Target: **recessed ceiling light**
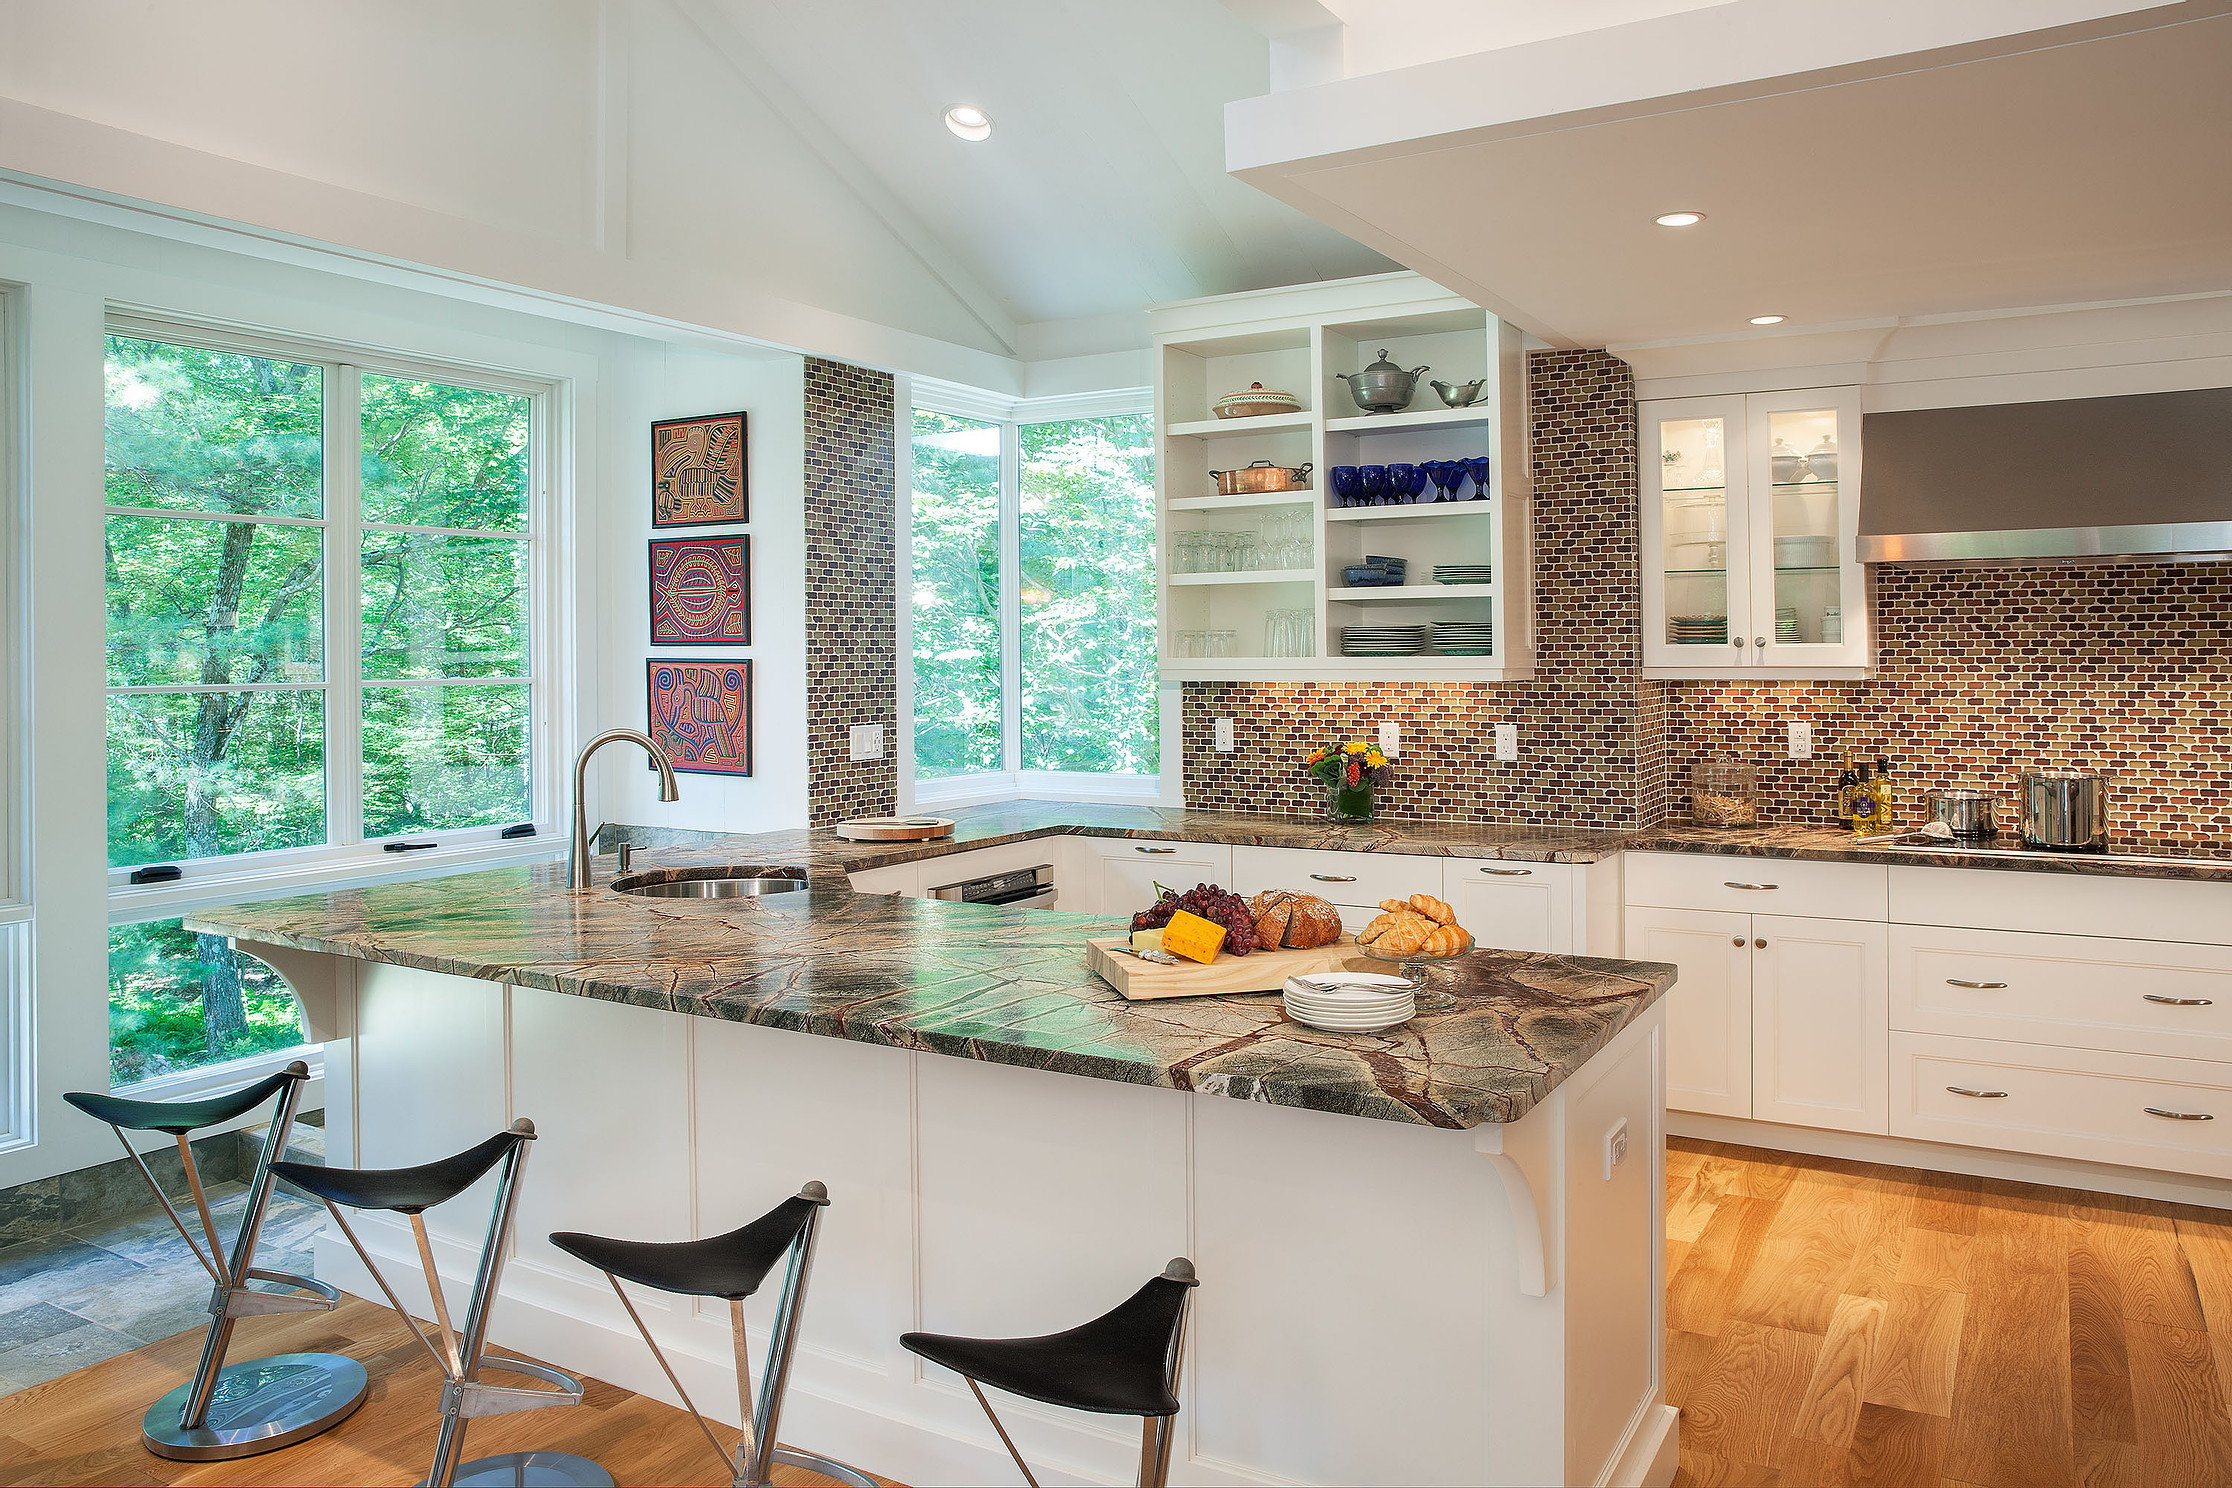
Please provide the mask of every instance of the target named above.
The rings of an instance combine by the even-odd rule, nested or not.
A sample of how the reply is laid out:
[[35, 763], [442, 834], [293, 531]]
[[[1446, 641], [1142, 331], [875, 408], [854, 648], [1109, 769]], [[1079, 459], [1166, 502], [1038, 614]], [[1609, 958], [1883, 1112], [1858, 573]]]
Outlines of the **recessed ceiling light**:
[[944, 111], [944, 122], [950, 131], [961, 138], [971, 141], [983, 141], [992, 132], [992, 121], [984, 110], [972, 104], [957, 104]]
[[1781, 314], [1768, 314], [1751, 317], [1750, 324], [1757, 326], [1768, 326], [1783, 323], [1788, 317]]
[[1661, 214], [1654, 219], [1656, 224], [1664, 227], [1675, 228], [1691, 226], [1703, 222], [1705, 213], [1684, 210]]

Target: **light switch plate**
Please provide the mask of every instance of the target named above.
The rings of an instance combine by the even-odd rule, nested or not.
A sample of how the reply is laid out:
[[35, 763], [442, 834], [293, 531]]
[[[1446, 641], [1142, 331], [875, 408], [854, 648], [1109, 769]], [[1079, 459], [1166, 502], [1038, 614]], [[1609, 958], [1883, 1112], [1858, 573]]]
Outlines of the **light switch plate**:
[[885, 754], [885, 727], [877, 724], [855, 724], [850, 731], [850, 760], [855, 761], [866, 761], [882, 759]]
[[1495, 759], [1504, 762], [1512, 762], [1518, 760], [1518, 730], [1516, 724], [1497, 724], [1494, 729], [1494, 743]]
[[1814, 749], [1813, 728], [1810, 721], [1794, 720], [1788, 723], [1788, 758], [1803, 760], [1812, 758]]
[[1217, 752], [1231, 753], [1236, 750], [1235, 721], [1232, 717], [1219, 717], [1214, 722], [1215, 737], [1214, 746]]
[[1610, 1181], [1616, 1168], [1627, 1159], [1629, 1148], [1629, 1131], [1627, 1119], [1622, 1118], [1607, 1132], [1604, 1141], [1604, 1161], [1603, 1176], [1606, 1181]]
[[1378, 746], [1382, 755], [1391, 760], [1400, 756], [1400, 727], [1398, 723], [1390, 721], [1379, 723], [1377, 733]]

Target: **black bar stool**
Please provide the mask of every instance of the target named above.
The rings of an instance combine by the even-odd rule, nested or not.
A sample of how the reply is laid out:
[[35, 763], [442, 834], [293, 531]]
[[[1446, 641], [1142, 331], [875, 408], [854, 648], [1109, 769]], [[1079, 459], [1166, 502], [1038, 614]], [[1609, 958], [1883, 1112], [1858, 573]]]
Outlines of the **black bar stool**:
[[[840, 1461], [777, 1445], [776, 1435], [815, 1251], [820, 1212], [830, 1202], [824, 1184], [809, 1181], [798, 1194], [735, 1231], [697, 1240], [661, 1243], [611, 1239], [575, 1232], [555, 1232], [550, 1243], [603, 1273], [671, 1384], [732, 1477], [732, 1488], [766, 1488], [772, 1463], [807, 1469], [860, 1488], [879, 1488], [874, 1478]], [[742, 1432], [734, 1455], [723, 1449], [620, 1285], [622, 1279], [677, 1295], [725, 1299], [729, 1306]], [[789, 1261], [776, 1311], [756, 1402], [752, 1395], [744, 1304], [787, 1253]]]
[[1185, 1328], [1191, 1292], [1199, 1283], [1190, 1260], [1178, 1258], [1115, 1309], [1074, 1329], [1050, 1335], [1011, 1339], [978, 1339], [910, 1331], [899, 1340], [911, 1352], [962, 1374], [1031, 1488], [1039, 1485], [983, 1393], [979, 1382], [1042, 1403], [1088, 1412], [1143, 1417], [1139, 1488], [1163, 1488], [1167, 1481]]
[[[111, 1126], [168, 1217], [214, 1282], [209, 1308], [212, 1319], [194, 1377], [150, 1406], [142, 1421], [143, 1443], [155, 1456], [188, 1461], [232, 1459], [282, 1448], [335, 1426], [362, 1405], [368, 1390], [367, 1373], [357, 1361], [330, 1353], [291, 1353], [226, 1364], [235, 1325], [241, 1317], [334, 1308], [338, 1290], [309, 1278], [254, 1268], [254, 1256], [271, 1197], [276, 1160], [285, 1150], [308, 1071], [300, 1060], [279, 1073], [234, 1093], [195, 1101], [145, 1101], [87, 1092], [65, 1093], [67, 1103]], [[241, 1222], [228, 1257], [223, 1251], [191, 1145], [191, 1133], [244, 1116], [276, 1095], [278, 1099], [256, 1162]], [[126, 1131], [158, 1131], [174, 1137], [202, 1235], [198, 1241], [126, 1135]]]
[[[518, 1488], [612, 1488], [613, 1479], [595, 1461], [571, 1454], [541, 1451], [503, 1454], [460, 1464], [467, 1423], [475, 1418], [558, 1405], [580, 1405], [585, 1390], [578, 1380], [547, 1366], [486, 1352], [486, 1336], [515, 1217], [520, 1175], [534, 1127], [523, 1117], [505, 1131], [453, 1156], [413, 1167], [379, 1170], [345, 1169], [287, 1162], [273, 1164], [275, 1174], [321, 1200], [400, 1318], [427, 1349], [443, 1373], [442, 1417], [427, 1486], [512, 1485]], [[423, 1211], [456, 1197], [490, 1171], [500, 1168], [499, 1182], [462, 1333], [453, 1327], [423, 1217]], [[394, 1212], [408, 1217], [427, 1282], [440, 1346], [412, 1318], [342, 1212], [343, 1208]], [[546, 1381], [551, 1388], [499, 1386], [481, 1381], [484, 1367]]]

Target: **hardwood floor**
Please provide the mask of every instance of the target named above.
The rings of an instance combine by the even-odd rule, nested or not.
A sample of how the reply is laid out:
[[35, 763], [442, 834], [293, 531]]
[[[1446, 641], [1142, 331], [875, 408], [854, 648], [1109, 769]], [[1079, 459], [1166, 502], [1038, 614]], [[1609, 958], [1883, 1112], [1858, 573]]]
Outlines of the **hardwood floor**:
[[[260, 1457], [196, 1464], [165, 1461], [147, 1454], [139, 1445], [139, 1421], [149, 1403], [189, 1376], [202, 1335], [191, 1331], [0, 1399], [0, 1483], [51, 1485], [236, 1484], [249, 1485], [415, 1484], [426, 1473], [436, 1427], [438, 1374], [431, 1360], [389, 1310], [351, 1299], [333, 1312], [253, 1320], [242, 1329], [250, 1352], [327, 1351], [346, 1353], [364, 1362], [372, 1378], [370, 1398], [348, 1421], [316, 1439]], [[593, 1380], [584, 1405], [485, 1418], [470, 1425], [467, 1458], [536, 1448], [580, 1453], [604, 1464], [619, 1484], [683, 1488], [731, 1481], [685, 1412]], [[777, 1467], [774, 1481], [795, 1488], [833, 1482], [820, 1475]], [[726, 1445], [735, 1433], [715, 1425]]]
[[1676, 1140], [1668, 1150], [1668, 1396], [1682, 1411], [1680, 1488], [1858, 1488], [1862, 1485], [1994, 1488], [2225, 1488], [2232, 1472], [2232, 1217], [2213, 1210]]

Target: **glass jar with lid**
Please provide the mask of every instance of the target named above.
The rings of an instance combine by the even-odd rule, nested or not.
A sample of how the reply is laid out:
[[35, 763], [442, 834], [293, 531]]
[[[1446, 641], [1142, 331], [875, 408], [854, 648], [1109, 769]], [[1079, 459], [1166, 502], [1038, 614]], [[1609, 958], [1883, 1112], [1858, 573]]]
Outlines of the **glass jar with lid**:
[[1693, 768], [1690, 804], [1692, 820], [1702, 826], [1754, 826], [1758, 819], [1758, 777], [1756, 767], [1726, 752], [1705, 757]]

